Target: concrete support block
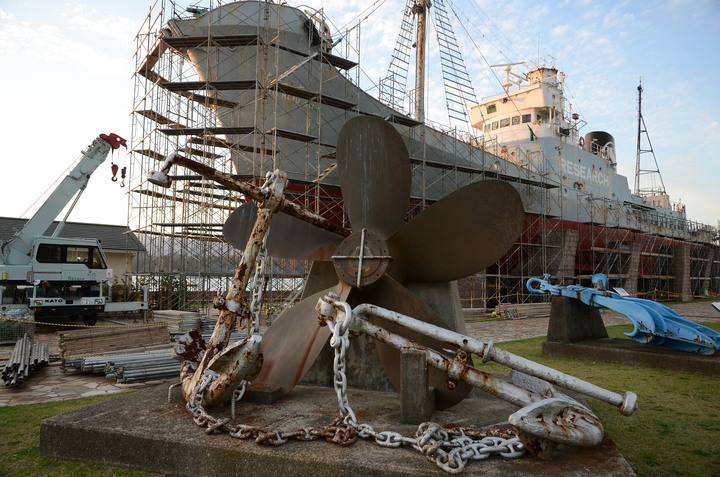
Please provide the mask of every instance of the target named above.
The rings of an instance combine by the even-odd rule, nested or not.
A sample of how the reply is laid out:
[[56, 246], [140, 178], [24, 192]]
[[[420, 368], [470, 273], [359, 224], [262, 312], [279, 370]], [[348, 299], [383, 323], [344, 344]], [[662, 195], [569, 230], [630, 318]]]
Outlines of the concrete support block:
[[630, 278], [623, 279], [623, 288], [632, 296], [636, 298], [638, 289], [638, 276], [640, 271], [641, 255], [641, 244], [638, 240], [631, 243], [631, 251], [626, 273], [630, 275]]
[[563, 343], [572, 343], [589, 340], [609, 338], [598, 309], [571, 298], [553, 296], [551, 304], [550, 317], [547, 336], [548, 341]]
[[548, 268], [549, 272], [553, 277], [561, 279], [568, 278], [573, 279], [575, 275], [575, 261], [579, 239], [579, 232], [576, 230], [569, 229], [565, 230], [553, 230], [548, 232], [547, 245], [554, 247], [558, 252], [549, 258]]
[[[383, 368], [377, 355], [374, 338], [361, 334], [351, 336], [348, 358], [345, 370], [348, 386], [352, 388], [385, 391], [394, 389]], [[457, 282], [440, 283], [409, 283], [405, 285], [437, 314], [449, 329], [467, 335]], [[327, 344], [300, 382], [307, 385], [334, 386], [334, 352]], [[307, 296], [337, 283], [335, 272], [326, 266], [318, 266], [314, 264], [304, 292]], [[422, 397], [423, 403], [416, 411], [419, 415], [425, 415], [434, 409], [434, 390], [431, 397]], [[427, 371], [422, 373], [425, 383], [424, 388], [427, 395]], [[418, 380], [419, 373], [411, 374], [411, 380]], [[425, 410], [426, 403], [430, 403], [430, 411]], [[351, 303], [352, 307], [358, 303]], [[419, 423], [428, 419], [422, 419]]]
[[417, 296], [436, 313], [449, 329], [462, 334], [467, 334], [457, 281], [452, 282], [428, 283], [408, 282], [403, 285]]
[[414, 349], [402, 350], [401, 361], [401, 387], [400, 391], [401, 397], [402, 423], [407, 424], [419, 424], [430, 420], [435, 408], [434, 389], [429, 386], [428, 369], [425, 352]]
[[272, 404], [278, 401], [283, 395], [282, 390], [279, 386], [269, 385], [262, 385], [253, 383], [249, 383], [246, 387], [243, 397], [243, 401], [261, 404]]
[[673, 258], [671, 266], [671, 275], [675, 277], [671, 286], [673, 292], [679, 295], [681, 301], [690, 301], [692, 298], [692, 290], [690, 276], [690, 265], [691, 261], [690, 256], [690, 247], [686, 244], [673, 245]]

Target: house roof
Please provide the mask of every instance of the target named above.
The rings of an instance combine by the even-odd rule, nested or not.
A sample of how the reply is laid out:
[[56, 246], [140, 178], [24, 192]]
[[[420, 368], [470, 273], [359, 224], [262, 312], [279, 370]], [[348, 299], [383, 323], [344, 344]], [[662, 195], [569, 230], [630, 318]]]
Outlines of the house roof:
[[[71, 238], [94, 238], [101, 242], [103, 250], [126, 251], [145, 251], [145, 248], [135, 234], [126, 226], [70, 222], [66, 222], [60, 234], [60, 237]], [[28, 219], [3, 217], [0, 217], [0, 241], [4, 242], [13, 238], [16, 233], [22, 229]], [[54, 221], [43, 235], [50, 236], [60, 222]]]

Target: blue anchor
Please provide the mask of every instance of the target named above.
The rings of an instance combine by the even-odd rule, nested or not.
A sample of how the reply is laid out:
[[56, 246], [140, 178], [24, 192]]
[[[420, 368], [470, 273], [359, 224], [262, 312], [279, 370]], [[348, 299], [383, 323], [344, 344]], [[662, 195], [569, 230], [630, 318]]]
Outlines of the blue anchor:
[[549, 283], [550, 275], [545, 273], [542, 278], [529, 278], [525, 284], [529, 291], [535, 293], [543, 293], [572, 298], [599, 309], [607, 308], [627, 316], [634, 325], [633, 331], [624, 334], [641, 343], [648, 343], [685, 351], [711, 355], [715, 354], [720, 346], [720, 333], [709, 328], [687, 320], [668, 307], [650, 300], [622, 296], [617, 293], [608, 290], [609, 279], [603, 274], [596, 274], [592, 277], [593, 289], [576, 285], [560, 286]]

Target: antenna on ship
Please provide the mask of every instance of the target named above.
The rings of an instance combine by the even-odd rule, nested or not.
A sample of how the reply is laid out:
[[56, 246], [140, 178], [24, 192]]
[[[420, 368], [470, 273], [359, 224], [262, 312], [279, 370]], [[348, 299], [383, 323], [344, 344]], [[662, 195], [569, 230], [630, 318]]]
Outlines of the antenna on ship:
[[[517, 74], [512, 71], [512, 66], [525, 64], [524, 60], [523, 62], [508, 63], [502, 64], [490, 65], [490, 68], [500, 67], [504, 67], [506, 73], [506, 77], [505, 82], [501, 85], [507, 94], [509, 89], [513, 84], [519, 86], [522, 82], [526, 80], [526, 77]], [[511, 76], [515, 78], [516, 79], [511, 79]]]
[[[666, 190], [652, 146], [642, 114], [642, 94], [643, 90], [641, 77], [639, 86], [637, 87], [638, 95], [638, 121], [637, 144], [635, 180], [634, 194], [639, 196], [646, 197], [666, 195]], [[652, 154], [655, 169], [643, 169], [641, 166], [641, 159], [643, 154]], [[650, 176], [650, 186], [641, 189], [641, 178], [644, 174]], [[649, 149], [642, 149], [642, 139], [643, 135], [645, 136]], [[659, 185], [656, 185], [656, 176], [659, 181]]]

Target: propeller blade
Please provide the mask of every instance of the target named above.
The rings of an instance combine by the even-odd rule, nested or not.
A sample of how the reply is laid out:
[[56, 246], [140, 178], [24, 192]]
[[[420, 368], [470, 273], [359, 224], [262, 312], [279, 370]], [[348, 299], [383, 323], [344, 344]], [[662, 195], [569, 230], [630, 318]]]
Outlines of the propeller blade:
[[[437, 315], [422, 301], [415, 295], [399, 283], [385, 274], [381, 279], [366, 287], [353, 289], [351, 297], [353, 303], [370, 303], [426, 322], [444, 328], [448, 328]], [[443, 409], [448, 408], [458, 403], [471, 392], [472, 386], [462, 381], [456, 384], [454, 389], [448, 389], [446, 374], [432, 367], [428, 367], [430, 385], [435, 388], [435, 399], [437, 409]], [[372, 319], [373, 324], [442, 353], [448, 355], [447, 349], [456, 350], [457, 346], [444, 343], [403, 327], [401, 325], [376, 318]], [[389, 379], [395, 388], [399, 390], [401, 378], [400, 373], [401, 351], [376, 340], [376, 348], [379, 360]]]
[[284, 394], [292, 390], [314, 362], [331, 333], [328, 327], [319, 325], [315, 308], [319, 299], [331, 291], [335, 291], [343, 302], [346, 299], [351, 288], [342, 284], [310, 296], [281, 314], [268, 329], [262, 338], [263, 366], [253, 383], [262, 385], [279, 386]]
[[465, 277], [482, 270], [494, 263], [510, 249], [521, 233], [524, 220], [524, 208], [518, 192], [510, 185], [500, 180], [487, 180], [474, 183], [457, 190], [424, 210], [390, 237], [387, 242], [394, 260], [388, 273], [395, 277], [414, 282], [437, 282], [450, 281]]
[[410, 165], [408, 152], [400, 135], [391, 124], [377, 117], [361, 116], [348, 120], [341, 128], [337, 143], [337, 163], [344, 203], [351, 225], [355, 231], [365, 228], [376, 233], [385, 239], [400, 227], [409, 208], [410, 182]]
[[251, 233], [252, 228], [257, 216], [257, 207], [251, 202], [243, 204], [230, 214], [223, 226], [223, 235], [226, 241], [235, 248], [243, 251]]
[[[295, 217], [280, 212], [274, 214], [271, 218], [266, 241], [266, 248], [270, 256], [291, 259], [330, 261], [339, 243], [343, 240], [342, 236], [313, 225]], [[223, 234], [227, 242], [237, 249], [243, 250], [249, 237], [257, 215], [257, 207], [251, 202], [242, 205], [232, 212], [223, 226]]]

